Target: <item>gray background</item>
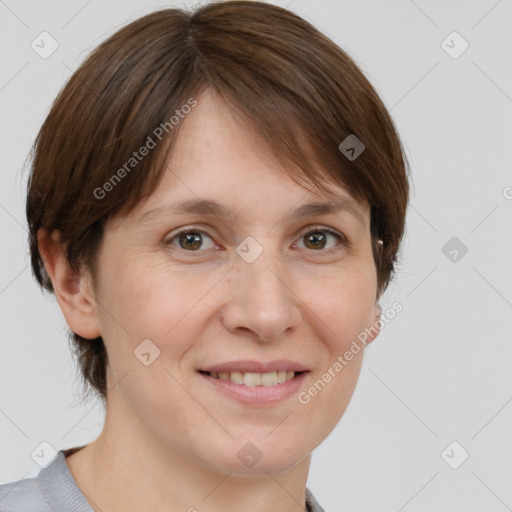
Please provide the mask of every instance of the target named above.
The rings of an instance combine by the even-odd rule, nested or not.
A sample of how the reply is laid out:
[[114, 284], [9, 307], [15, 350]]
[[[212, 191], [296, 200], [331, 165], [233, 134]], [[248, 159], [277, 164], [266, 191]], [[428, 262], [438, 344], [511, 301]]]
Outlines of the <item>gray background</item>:
[[[367, 350], [361, 377], [349, 408], [336, 429], [314, 453], [308, 485], [326, 511], [512, 511], [512, 346], [510, 332], [512, 316], [512, 165], [512, 3], [506, 0], [432, 1], [409, 0], [369, 1], [286, 0], [273, 2], [299, 13], [351, 54], [371, 80], [395, 119], [412, 165], [413, 188], [399, 274], [381, 301], [384, 310], [397, 300], [404, 308]], [[103, 417], [97, 402], [78, 403], [79, 387], [65, 334], [65, 324], [56, 301], [43, 297], [29, 271], [23, 199], [27, 173], [21, 174], [24, 160], [55, 95], [90, 50], [125, 23], [161, 7], [195, 5], [182, 2], [72, 0], [68, 2], [0, 0], [1, 78], [0, 222], [2, 238], [0, 273], [1, 356], [0, 361], [0, 484], [36, 475], [41, 470], [29, 455], [43, 440], [60, 449], [88, 443], [100, 433]], [[41, 31], [48, 31], [60, 45], [48, 59], [42, 59], [30, 46]], [[470, 44], [468, 50], [453, 59], [440, 44], [455, 30]], [[455, 440], [469, 453], [469, 458], [455, 470], [440, 455]], [[469, 250], [455, 262], [443, 253], [443, 247], [453, 236]], [[462, 40], [448, 39], [452, 54], [462, 50]], [[451, 464], [458, 462], [459, 448], [448, 452]]]

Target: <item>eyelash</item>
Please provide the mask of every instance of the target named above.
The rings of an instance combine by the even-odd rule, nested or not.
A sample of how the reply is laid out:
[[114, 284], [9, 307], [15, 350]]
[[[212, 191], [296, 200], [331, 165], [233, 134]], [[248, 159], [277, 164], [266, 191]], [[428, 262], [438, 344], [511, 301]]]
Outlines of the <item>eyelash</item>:
[[[330, 249], [316, 251], [312, 248], [309, 252], [317, 252], [321, 254], [329, 255], [343, 247], [349, 247], [350, 243], [346, 237], [340, 233], [329, 228], [320, 225], [306, 228], [299, 235], [299, 239], [304, 237], [305, 235], [320, 231], [325, 232], [337, 238], [340, 243], [341, 247], [338, 245]], [[172, 246], [173, 241], [183, 234], [192, 232], [201, 234], [213, 239], [207, 232], [194, 226], [188, 226], [177, 232], [165, 240], [165, 245]], [[195, 253], [205, 252], [203, 250], [188, 251], [179, 247], [174, 248], [179, 249], [184, 252]]]

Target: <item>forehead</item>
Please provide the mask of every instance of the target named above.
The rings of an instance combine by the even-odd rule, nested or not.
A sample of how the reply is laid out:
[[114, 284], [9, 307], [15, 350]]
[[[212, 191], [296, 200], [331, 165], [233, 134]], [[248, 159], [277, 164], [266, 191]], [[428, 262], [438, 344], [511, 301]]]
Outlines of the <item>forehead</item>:
[[129, 215], [136, 225], [144, 224], [163, 214], [195, 214], [214, 217], [234, 223], [240, 222], [247, 210], [264, 210], [274, 217], [278, 210], [283, 220], [296, 220], [309, 216], [340, 212], [348, 213], [363, 226], [368, 220], [368, 205], [355, 199], [344, 186], [325, 181], [327, 192], [297, 183], [288, 173], [293, 166], [285, 170], [252, 125], [239, 115], [219, 96], [208, 89], [197, 96], [197, 105], [186, 117], [181, 127], [165, 172], [156, 190]]

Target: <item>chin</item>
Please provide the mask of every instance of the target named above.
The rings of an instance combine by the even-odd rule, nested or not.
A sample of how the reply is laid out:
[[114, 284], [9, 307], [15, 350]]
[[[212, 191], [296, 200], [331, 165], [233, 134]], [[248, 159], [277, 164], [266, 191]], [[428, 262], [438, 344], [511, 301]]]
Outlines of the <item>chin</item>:
[[240, 476], [261, 475], [269, 473], [277, 473], [286, 472], [302, 462], [310, 456], [311, 452], [304, 444], [304, 439], [298, 439], [295, 447], [290, 445], [277, 439], [278, 443], [274, 442], [270, 444], [263, 434], [260, 440], [256, 439], [244, 442], [234, 441], [234, 447], [227, 448], [221, 453], [208, 462], [218, 470]]

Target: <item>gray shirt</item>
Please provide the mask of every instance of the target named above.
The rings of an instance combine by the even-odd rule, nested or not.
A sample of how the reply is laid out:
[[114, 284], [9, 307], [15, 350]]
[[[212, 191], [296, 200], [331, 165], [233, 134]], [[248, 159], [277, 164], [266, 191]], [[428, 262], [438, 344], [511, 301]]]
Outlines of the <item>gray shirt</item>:
[[[70, 471], [65, 458], [80, 448], [71, 448], [67, 450], [60, 450], [57, 456], [51, 464], [40, 471], [36, 477], [20, 480], [6, 484], [0, 485], [0, 512], [95, 512], [79, 488]], [[325, 512], [316, 501], [310, 491], [306, 487], [306, 512]]]

